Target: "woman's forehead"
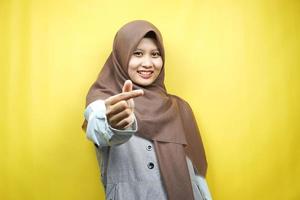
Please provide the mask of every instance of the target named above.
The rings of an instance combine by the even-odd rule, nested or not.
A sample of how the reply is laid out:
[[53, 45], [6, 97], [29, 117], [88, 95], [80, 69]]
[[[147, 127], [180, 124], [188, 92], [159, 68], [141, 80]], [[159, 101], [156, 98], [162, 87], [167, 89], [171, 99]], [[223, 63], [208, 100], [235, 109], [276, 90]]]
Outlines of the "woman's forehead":
[[137, 49], [143, 49], [145, 48], [153, 50], [158, 50], [157, 41], [155, 39], [147, 37], [143, 37], [145, 38], [142, 38], [140, 42], [138, 44], [136, 48]]

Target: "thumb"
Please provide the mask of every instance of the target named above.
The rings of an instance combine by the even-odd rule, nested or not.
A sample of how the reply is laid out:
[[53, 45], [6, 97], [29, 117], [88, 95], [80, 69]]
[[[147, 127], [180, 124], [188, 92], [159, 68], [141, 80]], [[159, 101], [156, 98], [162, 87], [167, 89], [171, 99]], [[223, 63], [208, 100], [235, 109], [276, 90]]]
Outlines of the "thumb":
[[133, 88], [132, 81], [130, 80], [126, 80], [123, 86], [122, 91], [123, 92], [128, 92], [132, 91], [132, 86]]

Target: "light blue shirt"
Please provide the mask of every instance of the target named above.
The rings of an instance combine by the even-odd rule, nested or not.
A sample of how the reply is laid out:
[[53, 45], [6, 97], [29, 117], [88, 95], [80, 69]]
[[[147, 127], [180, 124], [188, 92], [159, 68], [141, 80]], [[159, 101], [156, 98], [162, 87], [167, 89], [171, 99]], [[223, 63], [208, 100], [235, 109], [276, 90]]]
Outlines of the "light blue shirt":
[[[97, 100], [89, 104], [84, 113], [84, 118], [88, 121], [86, 133], [87, 138], [99, 147], [101, 148], [104, 147], [118, 145], [125, 143], [137, 132], [138, 128], [137, 120], [134, 115], [134, 120], [132, 124], [127, 129], [123, 130], [114, 129], [114, 128], [110, 126], [107, 120], [106, 115], [106, 108], [103, 100]], [[202, 192], [202, 196], [204, 196], [204, 199], [211, 200], [212, 198], [205, 178], [199, 175], [195, 175], [194, 179], [195, 179], [199, 188]]]

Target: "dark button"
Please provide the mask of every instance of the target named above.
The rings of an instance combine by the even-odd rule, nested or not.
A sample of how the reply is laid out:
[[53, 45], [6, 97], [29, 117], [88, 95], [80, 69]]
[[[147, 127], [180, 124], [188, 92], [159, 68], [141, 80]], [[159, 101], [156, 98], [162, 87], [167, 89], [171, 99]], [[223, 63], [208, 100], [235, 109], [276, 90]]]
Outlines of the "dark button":
[[154, 167], [154, 163], [150, 162], [149, 162], [147, 166], [148, 166], [149, 169], [153, 169]]
[[150, 145], [148, 145], [146, 149], [149, 151], [153, 150], [152, 149], [152, 146]]

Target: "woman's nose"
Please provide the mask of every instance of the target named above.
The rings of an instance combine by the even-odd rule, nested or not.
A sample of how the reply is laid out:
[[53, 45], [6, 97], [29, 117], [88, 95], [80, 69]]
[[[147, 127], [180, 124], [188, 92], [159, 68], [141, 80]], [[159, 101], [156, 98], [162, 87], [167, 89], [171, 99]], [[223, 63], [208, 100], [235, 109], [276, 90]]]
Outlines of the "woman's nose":
[[149, 56], [145, 56], [144, 60], [143, 58], [142, 66], [146, 68], [149, 68], [153, 66], [153, 63], [150, 57]]

